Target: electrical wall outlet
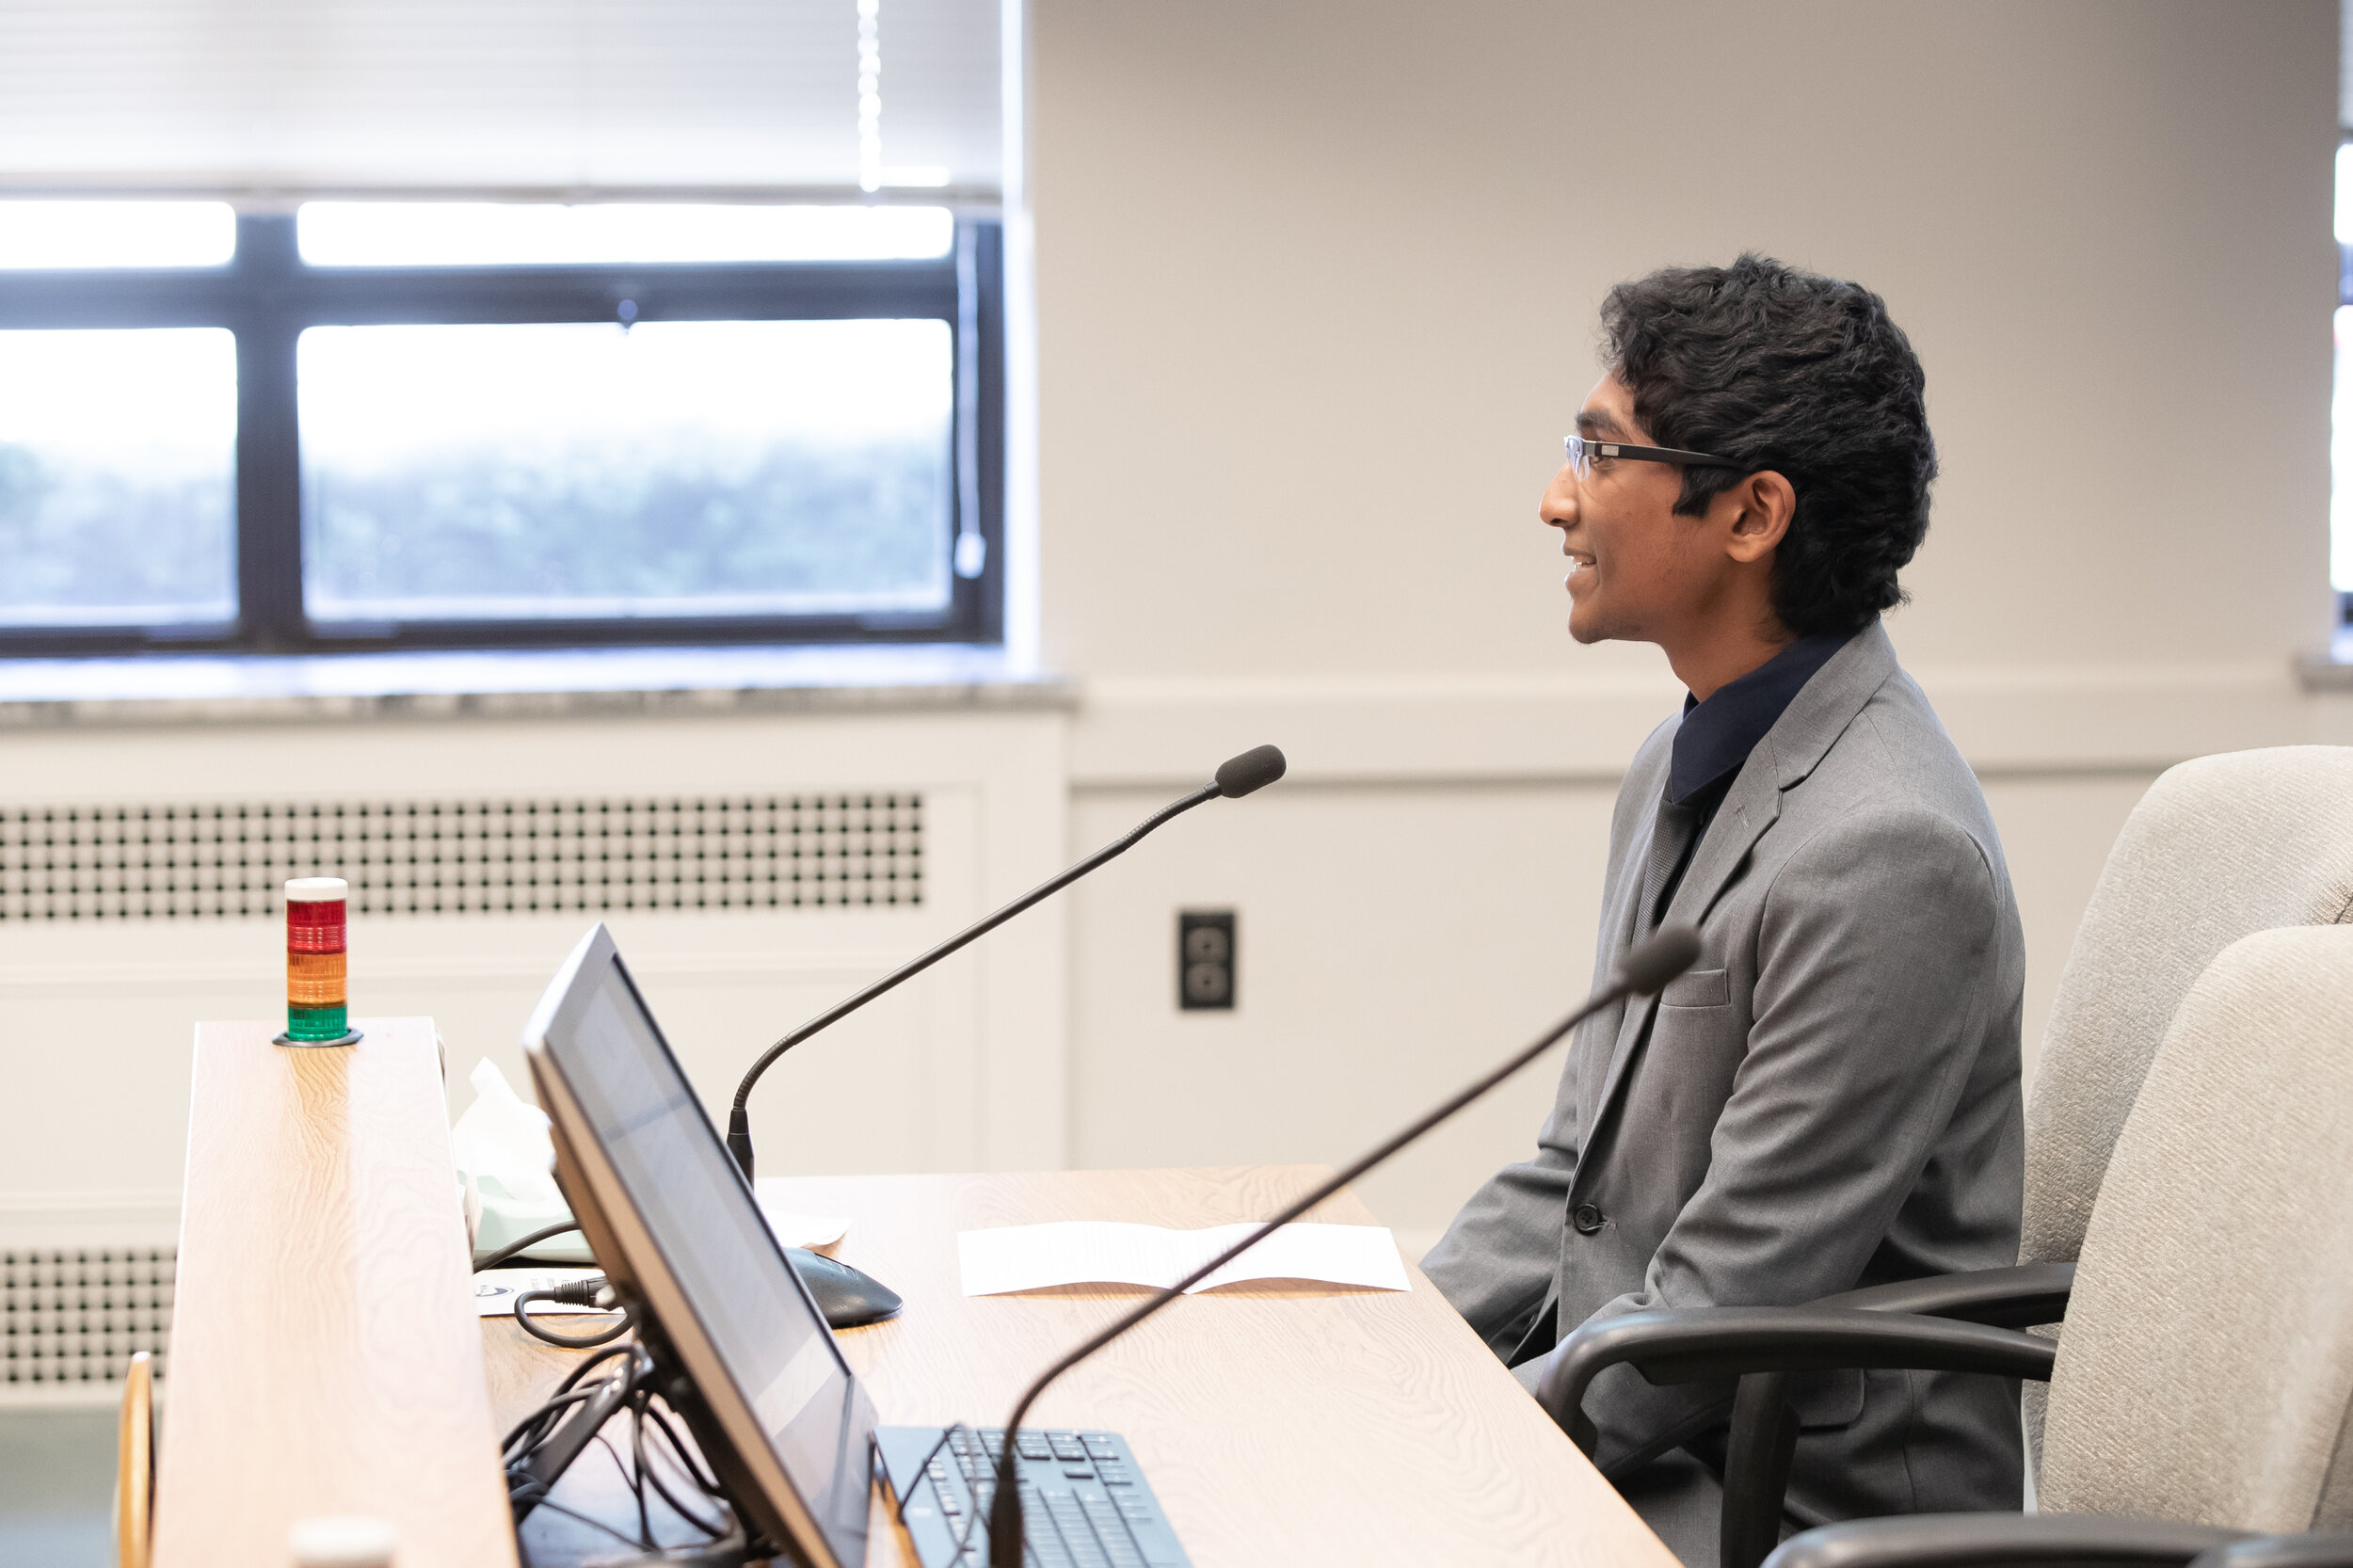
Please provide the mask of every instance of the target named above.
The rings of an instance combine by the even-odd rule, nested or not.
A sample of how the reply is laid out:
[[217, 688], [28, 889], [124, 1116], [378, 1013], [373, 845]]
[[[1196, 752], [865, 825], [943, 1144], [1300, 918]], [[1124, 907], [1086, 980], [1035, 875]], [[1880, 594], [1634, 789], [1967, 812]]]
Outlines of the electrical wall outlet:
[[1236, 991], [1236, 914], [1233, 910], [1180, 911], [1177, 917], [1177, 1000], [1180, 1010], [1234, 1010]]

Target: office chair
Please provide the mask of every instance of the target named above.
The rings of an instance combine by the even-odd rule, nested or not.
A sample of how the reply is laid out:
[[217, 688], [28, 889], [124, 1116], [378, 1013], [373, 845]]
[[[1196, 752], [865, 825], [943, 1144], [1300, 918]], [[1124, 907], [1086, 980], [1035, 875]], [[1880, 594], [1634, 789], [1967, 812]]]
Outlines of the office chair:
[[154, 1485], [154, 1446], [155, 1431], [152, 1352], [143, 1351], [132, 1354], [125, 1377], [118, 1427], [118, 1479], [115, 1496], [115, 1528], [119, 1568], [149, 1568]]
[[2163, 775], [2133, 810], [2110, 853], [2062, 972], [2026, 1109], [2026, 1168], [2022, 1264], [2075, 1261], [2110, 1156], [2177, 1004], [2210, 962], [2231, 943], [2257, 930], [2353, 921], [2353, 747], [2296, 746], [2222, 754], [2185, 762]]
[[[2026, 1110], [2025, 1208], [2020, 1267], [1915, 1280], [1849, 1292], [1818, 1304], [1930, 1315], [2013, 1329], [2057, 1323], [2063, 1318], [2085, 1228], [2117, 1140], [2176, 1006], [2198, 975], [2226, 945], [2257, 930], [2353, 922], [2353, 747], [2302, 746], [2253, 750], [2198, 759], [2167, 771], [2134, 808], [2108, 856], [2062, 974]], [[1724, 1506], [1721, 1568], [1756, 1568], [1780, 1539], [1780, 1503], [1797, 1434], [1784, 1374], [1743, 1379], [1733, 1415], [1730, 1447], [1742, 1465], [1766, 1464], [1764, 1484]], [[2029, 1382], [2025, 1400], [2030, 1463], [2039, 1466], [2044, 1386]]]
[[[2115, 1568], [2176, 1568], [2247, 1533], [2353, 1528], [2353, 1451], [2337, 1461], [2353, 1402], [2353, 925], [2262, 931], [2230, 945], [2182, 1000], [2117, 1140], [2083, 1240], [2061, 1342], [1991, 1323], [1850, 1304], [1866, 1291], [1795, 1308], [1711, 1308], [1630, 1314], [1581, 1328], [1565, 1341], [1543, 1398], [1572, 1417], [1594, 1374], [1624, 1360], [1657, 1384], [1851, 1367], [1985, 1372], [2049, 1382], [2040, 1514], [1919, 1514], [1822, 1526], [1778, 1546], [1766, 1568], [2020, 1568], [2098, 1561]], [[1728, 1519], [1736, 1502], [1778, 1520], [1788, 1454], [1736, 1448], [1725, 1476]]]
[[[2013, 1328], [2058, 1323], [2063, 1317], [2085, 1227], [2117, 1140], [2175, 1007], [2197, 976], [2228, 943], [2259, 929], [2353, 922], [2353, 747], [2302, 746], [2245, 751], [2199, 759], [2167, 771], [2134, 808], [2110, 853], [2061, 977], [2026, 1112], [2025, 1208], [2020, 1267], [1917, 1280], [1850, 1292], [1819, 1304], [1924, 1314]], [[1782, 1477], [1724, 1506], [1721, 1568], [1755, 1568], [1780, 1539], [1782, 1494], [1797, 1429], [1785, 1402], [1786, 1376], [1744, 1378], [1734, 1410], [1730, 1446], [1745, 1464], [1779, 1464]], [[2044, 1388], [2031, 1382], [2024, 1392], [2030, 1463], [2039, 1466]]]

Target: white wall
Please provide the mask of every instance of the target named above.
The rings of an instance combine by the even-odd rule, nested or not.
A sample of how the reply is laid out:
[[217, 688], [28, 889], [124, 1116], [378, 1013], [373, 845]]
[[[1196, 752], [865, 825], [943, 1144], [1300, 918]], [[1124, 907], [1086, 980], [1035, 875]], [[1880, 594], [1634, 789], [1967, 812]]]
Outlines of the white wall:
[[[1992, 0], [1971, 3], [1668, 1], [1633, 10], [1590, 1], [1204, 0], [1179, 7], [1036, 0], [1033, 187], [1038, 227], [1048, 660], [1096, 680], [1575, 672], [1579, 679], [1657, 667], [1644, 649], [1573, 656], [1561, 638], [1553, 547], [1532, 506], [1593, 372], [1593, 314], [1610, 283], [1670, 261], [1722, 261], [1753, 248], [1880, 289], [1922, 352], [1946, 472], [1898, 640], [1920, 666], [2036, 672], [2084, 664], [2271, 671], [2324, 632], [2335, 17], [2327, 0]], [[2261, 454], [2196, 451], [2196, 433], [2261, 437]]]
[[[1556, 544], [1534, 504], [1595, 369], [1593, 312], [1609, 284], [1668, 262], [1721, 262], [1752, 248], [1881, 290], [1922, 353], [1944, 464], [1932, 529], [1890, 631], [1985, 779], [2029, 929], [2028, 1052], [2107, 843], [2155, 771], [2202, 751], [2353, 735], [2345, 712], [2297, 688], [2289, 661], [2325, 641], [2334, 8], [2323, 0], [2270, 4], [1672, 0], [1640, 8], [1540, 1], [1210, 0], [1176, 8], [1035, 0], [1033, 185], [1038, 234], [1047, 658], [1087, 680], [1073, 748], [1080, 838], [1109, 833], [1220, 749], [1272, 738], [1289, 748], [1298, 783], [1185, 829], [1184, 848], [1080, 891], [1073, 952], [1074, 1150], [1087, 1162], [1346, 1156], [1573, 1001], [1586, 981], [1605, 815], [1623, 758], [1676, 697], [1655, 649], [1570, 643]], [[1427, 1236], [1488, 1169], [1526, 1148], [1549, 1089], [1543, 1070], [1371, 1184], [1376, 1208]], [[1231, 1018], [1173, 1012], [1170, 911], [1181, 903], [1241, 908], [1243, 1001]]]
[[[0, 736], [0, 800], [248, 791], [328, 745], [420, 788], [480, 791], [608, 776], [653, 790], [833, 776], [930, 785], [970, 807], [963, 891], [889, 930], [645, 922], [633, 934], [708, 1098], [724, 1097], [739, 1056], [885, 961], [1117, 832], [1245, 744], [1284, 744], [1294, 777], [1257, 798], [1207, 808], [882, 1013], [797, 1067], [795, 1085], [838, 1111], [777, 1167], [1343, 1159], [1566, 1008], [1586, 984], [1608, 808], [1625, 756], [1677, 696], [1654, 650], [1569, 643], [1555, 544], [1533, 507], [1594, 367], [1592, 316], [1609, 284], [1668, 261], [1721, 261], [1754, 247], [1881, 289], [1925, 358], [1946, 477], [1895, 638], [1986, 780], [2028, 924], [2030, 1043], [2107, 844], [2149, 777], [2176, 759], [2235, 746], [2353, 738], [2346, 700], [2303, 695], [2288, 661], [2325, 637], [2333, 11], [2328, 0], [1677, 3], [1032, 0], [1031, 28], [1043, 660], [1078, 682], [1076, 711], [22, 730]], [[216, 927], [180, 958], [83, 951], [89, 936], [0, 931], [0, 1228], [91, 1223], [113, 1192], [168, 1207], [189, 1020], [274, 1005], [274, 932]], [[569, 930], [491, 922], [360, 936], [354, 993], [443, 1018], [457, 1072], [509, 1042]], [[1533, 1133], [1551, 1073], [1541, 1067], [1370, 1184], [1375, 1208], [1418, 1240]], [[1239, 908], [1242, 1005], [1229, 1016], [1175, 1010], [1173, 912], [1198, 904]], [[943, 1106], [969, 1080], [981, 1110], [908, 1123], [907, 1082]], [[972, 1077], [932, 1083], [927, 1059]]]

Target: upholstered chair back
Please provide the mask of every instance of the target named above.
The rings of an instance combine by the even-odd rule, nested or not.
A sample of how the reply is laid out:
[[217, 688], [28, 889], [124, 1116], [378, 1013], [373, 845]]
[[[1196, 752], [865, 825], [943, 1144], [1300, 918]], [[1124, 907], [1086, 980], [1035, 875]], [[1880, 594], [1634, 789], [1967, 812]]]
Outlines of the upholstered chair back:
[[2230, 944], [2193, 984], [2176, 1010], [2118, 1138], [2083, 1240], [2078, 1273], [2049, 1391], [2040, 1492], [2044, 1511], [2159, 1517], [2273, 1532], [2353, 1527], [2353, 926], [2268, 930]]
[[2298, 746], [2240, 752], [2198, 759], [2167, 771], [2135, 808], [2109, 856], [2061, 976], [2026, 1107], [2025, 1197], [2022, 1262], [2075, 1260], [2114, 1145], [2183, 994], [2219, 952], [2249, 933], [2280, 927], [2336, 924], [2353, 919], [2353, 747]]

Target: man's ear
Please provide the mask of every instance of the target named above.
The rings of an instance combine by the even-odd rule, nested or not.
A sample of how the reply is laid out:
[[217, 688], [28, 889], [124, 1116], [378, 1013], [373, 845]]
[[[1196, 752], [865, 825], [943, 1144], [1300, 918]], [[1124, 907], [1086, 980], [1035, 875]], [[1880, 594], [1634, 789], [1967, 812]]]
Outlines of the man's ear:
[[1786, 478], [1776, 471], [1764, 471], [1749, 475], [1717, 498], [1713, 506], [1730, 511], [1727, 553], [1736, 561], [1746, 565], [1764, 558], [1776, 549], [1786, 534], [1796, 506], [1794, 489]]

